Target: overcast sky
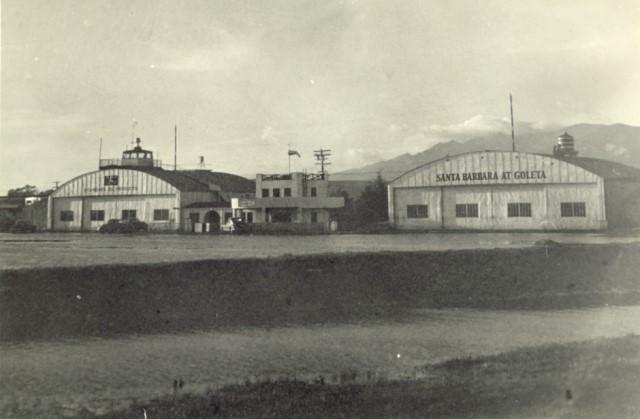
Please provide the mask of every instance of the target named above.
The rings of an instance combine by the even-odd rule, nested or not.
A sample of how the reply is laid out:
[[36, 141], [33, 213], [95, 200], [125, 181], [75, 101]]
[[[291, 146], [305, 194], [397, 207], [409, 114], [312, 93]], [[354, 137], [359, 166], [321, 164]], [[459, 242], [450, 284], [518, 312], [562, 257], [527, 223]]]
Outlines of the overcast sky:
[[640, 4], [638, 0], [511, 1], [495, 0], [339, 1], [85, 0], [2, 0], [2, 105], [0, 191], [29, 183], [44, 188], [97, 168], [99, 137], [104, 138], [103, 157], [117, 157], [131, 141], [132, 121], [137, 121], [135, 134], [166, 163], [173, 163], [173, 125], [179, 128], [178, 165], [194, 167], [203, 154], [210, 169], [252, 176], [257, 172], [286, 172], [288, 143], [303, 155], [294, 159], [294, 169], [313, 169], [312, 151], [320, 146], [333, 149], [333, 171], [356, 167], [406, 152], [422, 151], [440, 140], [504, 129], [509, 111], [508, 94], [513, 91], [516, 120], [532, 129], [579, 122], [640, 124]]

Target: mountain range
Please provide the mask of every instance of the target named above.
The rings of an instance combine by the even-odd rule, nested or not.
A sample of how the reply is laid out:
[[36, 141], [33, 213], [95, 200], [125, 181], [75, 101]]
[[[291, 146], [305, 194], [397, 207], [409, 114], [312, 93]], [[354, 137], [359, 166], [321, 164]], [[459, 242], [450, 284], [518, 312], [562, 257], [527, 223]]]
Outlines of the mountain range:
[[[520, 135], [516, 135], [516, 150], [536, 153], [551, 154], [553, 146], [557, 143], [557, 137], [565, 131], [574, 137], [576, 147], [581, 157], [591, 157], [609, 160], [640, 168], [640, 127], [618, 124], [609, 125], [595, 124], [576, 124], [559, 129], [535, 131]], [[467, 152], [489, 150], [511, 150], [512, 146], [511, 136], [503, 133], [496, 133], [483, 136], [470, 138], [466, 141], [452, 140], [438, 143], [430, 148], [415, 154], [406, 153], [390, 159], [381, 161], [358, 168], [332, 174], [331, 179], [336, 181], [345, 180], [367, 180], [374, 179], [379, 172], [385, 181], [389, 181], [409, 170], [416, 167], [447, 156]]]

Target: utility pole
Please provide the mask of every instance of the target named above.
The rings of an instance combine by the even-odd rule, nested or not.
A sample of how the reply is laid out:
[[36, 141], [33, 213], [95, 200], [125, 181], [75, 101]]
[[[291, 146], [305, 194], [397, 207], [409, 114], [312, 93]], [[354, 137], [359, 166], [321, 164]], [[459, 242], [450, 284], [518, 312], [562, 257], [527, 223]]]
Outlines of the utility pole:
[[331, 155], [331, 149], [322, 149], [322, 148], [318, 150], [314, 150], [314, 155], [317, 161], [315, 164], [320, 166], [320, 171], [321, 179], [325, 179], [326, 174], [325, 167], [331, 164], [328, 160]]
[[511, 123], [511, 127], [512, 147], [512, 151], [515, 152], [516, 150], [515, 142], [514, 127], [513, 108], [512, 94], [510, 92], [510, 107]]
[[174, 127], [174, 171], [178, 170], [177, 169], [177, 123]]

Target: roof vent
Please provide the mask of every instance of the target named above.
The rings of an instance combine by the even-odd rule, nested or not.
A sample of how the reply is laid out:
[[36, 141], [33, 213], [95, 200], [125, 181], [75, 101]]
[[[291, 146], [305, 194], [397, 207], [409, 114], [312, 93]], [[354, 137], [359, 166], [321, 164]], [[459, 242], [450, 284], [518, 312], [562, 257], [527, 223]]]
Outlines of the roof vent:
[[577, 156], [578, 152], [575, 147], [574, 137], [565, 132], [557, 138], [558, 142], [553, 148], [553, 155], [557, 157], [561, 157], [568, 158]]

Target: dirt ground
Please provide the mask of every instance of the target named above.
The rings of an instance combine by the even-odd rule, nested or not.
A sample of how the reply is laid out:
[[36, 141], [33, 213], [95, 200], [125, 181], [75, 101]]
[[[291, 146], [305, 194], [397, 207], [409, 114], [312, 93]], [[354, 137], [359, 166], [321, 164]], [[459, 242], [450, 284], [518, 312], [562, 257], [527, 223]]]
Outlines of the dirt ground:
[[[118, 412], [100, 418], [136, 418], [145, 412], [149, 418], [271, 418], [283, 417], [310, 418], [456, 418], [640, 418], [640, 336], [633, 335], [622, 338], [600, 340], [519, 350], [494, 356], [450, 361], [425, 368], [428, 377], [420, 380], [355, 382], [358, 378], [356, 373], [345, 373], [343, 383], [336, 385], [325, 385], [320, 376], [314, 383], [286, 380], [228, 387], [199, 397], [185, 395], [134, 406], [125, 412]], [[80, 417], [95, 417], [87, 413]]]

